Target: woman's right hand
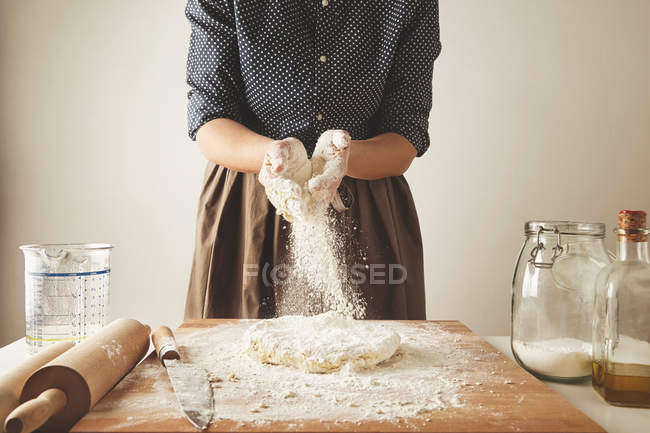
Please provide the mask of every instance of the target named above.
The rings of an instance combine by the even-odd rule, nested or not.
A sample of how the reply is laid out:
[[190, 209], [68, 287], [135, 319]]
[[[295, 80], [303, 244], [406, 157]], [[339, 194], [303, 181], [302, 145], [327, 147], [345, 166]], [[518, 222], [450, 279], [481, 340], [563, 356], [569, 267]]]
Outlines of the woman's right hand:
[[267, 145], [262, 168], [260, 171], [260, 176], [262, 173], [274, 175], [280, 173], [283, 169], [289, 156], [289, 148], [290, 144], [288, 139], [276, 140]]
[[284, 139], [273, 141], [268, 145], [258, 177], [259, 181], [265, 188], [267, 196], [276, 209], [278, 213], [284, 215], [286, 219], [292, 220], [294, 216], [305, 214], [302, 185], [311, 175], [311, 166], [304, 148], [300, 140], [290, 137]]

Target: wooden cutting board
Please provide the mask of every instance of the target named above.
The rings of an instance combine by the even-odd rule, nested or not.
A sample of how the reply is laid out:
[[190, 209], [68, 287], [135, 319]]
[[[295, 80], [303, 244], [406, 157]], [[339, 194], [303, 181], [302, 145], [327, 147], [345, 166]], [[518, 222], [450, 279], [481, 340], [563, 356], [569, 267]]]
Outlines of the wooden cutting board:
[[[457, 321], [408, 321], [401, 324], [416, 327], [435, 326], [453, 335], [455, 342], [476, 355], [476, 364], [467, 370], [468, 377], [486, 367], [498, 372], [498, 376], [490, 386], [490, 390], [471, 387], [463, 390], [463, 407], [452, 407], [431, 413], [426, 418], [416, 417], [406, 419], [341, 422], [335, 419], [321, 419], [316, 412], [312, 419], [297, 421], [291, 419], [272, 421], [264, 424], [222, 420], [213, 421], [208, 431], [223, 432], [229, 431], [256, 432], [392, 432], [411, 431], [436, 432], [605, 432], [602, 428], [557, 394]], [[169, 405], [169, 395], [173, 391], [166, 372], [153, 353], [148, 357], [101, 401], [97, 406], [73, 427], [73, 432], [197, 432], [182, 415], [180, 409]], [[235, 320], [214, 319], [185, 322], [175, 333], [180, 344], [193, 334], [211, 328], [239, 322]], [[151, 407], [145, 410], [135, 401], [150, 401]], [[219, 404], [219, 396], [215, 394], [215, 405]], [[138, 374], [146, 370], [147, 374]]]

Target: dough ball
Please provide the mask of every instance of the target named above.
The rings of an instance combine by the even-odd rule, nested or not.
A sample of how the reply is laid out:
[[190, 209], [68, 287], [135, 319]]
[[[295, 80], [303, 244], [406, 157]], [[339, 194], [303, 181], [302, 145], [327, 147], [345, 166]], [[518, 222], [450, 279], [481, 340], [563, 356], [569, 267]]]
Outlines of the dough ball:
[[400, 344], [400, 336], [382, 325], [351, 319], [334, 312], [329, 312], [314, 316], [284, 316], [279, 318], [263, 320], [251, 326], [245, 333], [244, 340], [250, 355], [261, 362], [287, 366], [313, 373], [326, 373], [338, 370], [345, 366], [355, 369], [372, 367], [392, 357]]

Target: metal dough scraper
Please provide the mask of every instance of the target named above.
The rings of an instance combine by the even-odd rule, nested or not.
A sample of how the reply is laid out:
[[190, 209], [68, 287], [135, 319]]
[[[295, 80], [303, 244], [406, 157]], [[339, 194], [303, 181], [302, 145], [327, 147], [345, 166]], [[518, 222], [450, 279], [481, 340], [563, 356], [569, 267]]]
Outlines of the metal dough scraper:
[[167, 326], [161, 326], [152, 333], [152, 340], [158, 357], [167, 370], [169, 378], [184, 415], [197, 428], [202, 430], [207, 428], [210, 423], [213, 413], [213, 400], [212, 389], [205, 370], [189, 363], [183, 363], [180, 356], [173, 333]]

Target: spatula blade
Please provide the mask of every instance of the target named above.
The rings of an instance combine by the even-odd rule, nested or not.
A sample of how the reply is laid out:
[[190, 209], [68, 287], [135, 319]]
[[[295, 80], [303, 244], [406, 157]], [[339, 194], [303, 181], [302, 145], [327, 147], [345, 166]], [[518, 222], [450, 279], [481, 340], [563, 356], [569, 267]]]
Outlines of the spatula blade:
[[177, 360], [165, 360], [165, 365], [173, 388], [176, 396], [185, 415], [194, 426], [202, 430], [207, 428], [210, 423], [213, 413], [213, 399], [212, 388], [208, 379], [207, 374], [204, 370], [191, 364], [184, 364]]

